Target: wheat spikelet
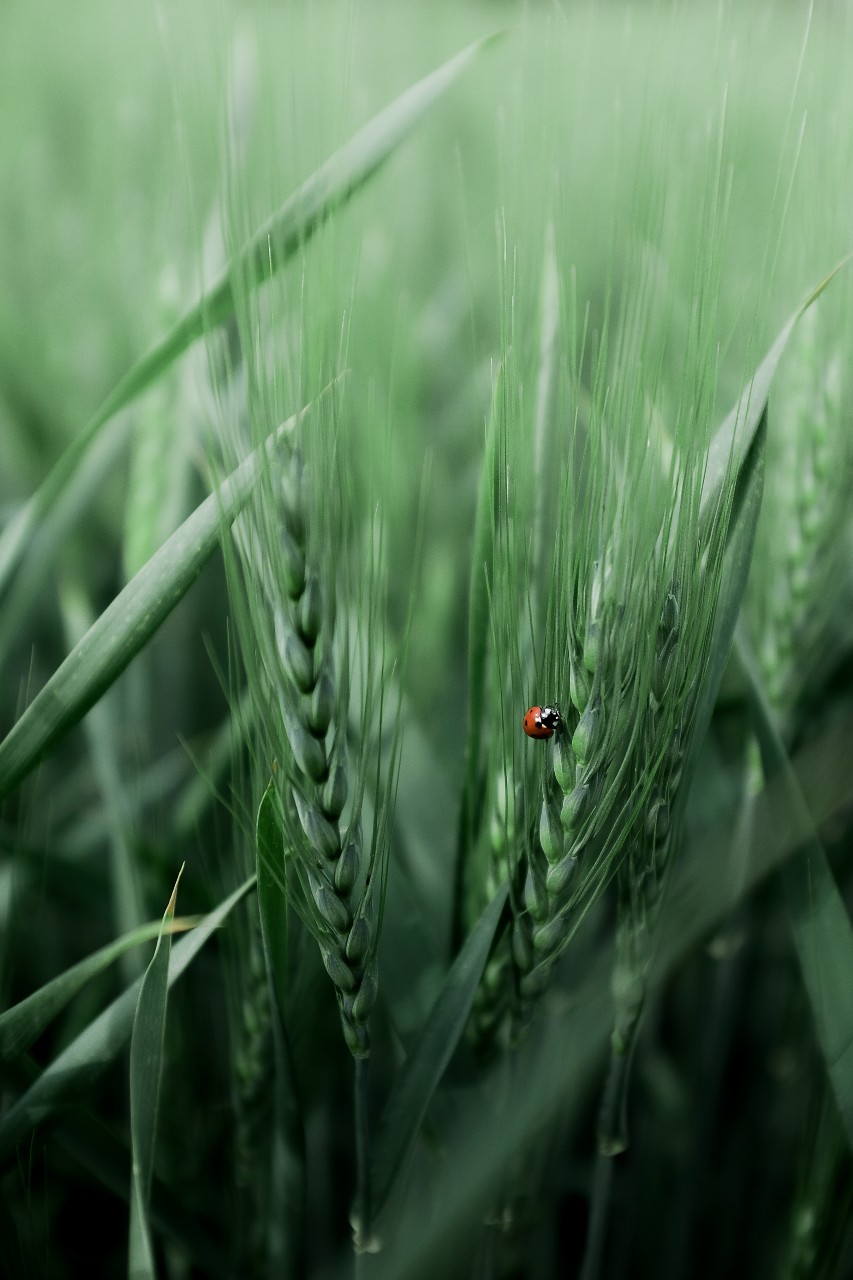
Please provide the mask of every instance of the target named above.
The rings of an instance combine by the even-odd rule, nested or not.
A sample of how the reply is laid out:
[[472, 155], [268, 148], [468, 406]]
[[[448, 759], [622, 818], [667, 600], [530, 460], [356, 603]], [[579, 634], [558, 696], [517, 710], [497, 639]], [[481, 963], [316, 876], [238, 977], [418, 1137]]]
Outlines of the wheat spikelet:
[[[487, 804], [488, 821], [485, 825], [484, 849], [479, 870], [479, 878], [472, 894], [470, 915], [472, 922], [497, 892], [513, 862], [523, 808], [523, 789], [509, 781], [509, 765], [504, 765], [494, 776]], [[476, 993], [468, 1025], [468, 1038], [476, 1054], [482, 1059], [488, 1059], [502, 1043], [512, 995], [512, 954], [506, 939], [502, 939], [491, 955]]]
[[[254, 654], [247, 665], [256, 705], [260, 708], [265, 752], [273, 770], [287, 865], [274, 872], [318, 942], [324, 966], [334, 985], [346, 1043], [356, 1058], [369, 1055], [368, 1020], [377, 995], [377, 946], [387, 851], [387, 813], [381, 807], [367, 850], [362, 832], [364, 772], [374, 697], [373, 674], [363, 675], [361, 737], [354, 742], [359, 764], [353, 771], [346, 739], [350, 728], [351, 679], [357, 663], [348, 621], [338, 622], [335, 554], [341, 538], [341, 518], [327, 490], [320, 499], [311, 484], [312, 466], [305, 461], [299, 442], [294, 441], [270, 476], [258, 503], [235, 526], [252, 626], [242, 645]], [[318, 447], [312, 470], [328, 479], [329, 456]], [[313, 423], [315, 434], [326, 424]]]

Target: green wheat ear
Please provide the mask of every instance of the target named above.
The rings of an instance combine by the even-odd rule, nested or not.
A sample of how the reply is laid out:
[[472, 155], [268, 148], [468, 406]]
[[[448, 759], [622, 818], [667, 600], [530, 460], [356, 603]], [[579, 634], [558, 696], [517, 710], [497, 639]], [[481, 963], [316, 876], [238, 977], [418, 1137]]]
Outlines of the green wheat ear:
[[[648, 328], [653, 292], [641, 266], [638, 290], [626, 298], [621, 315], [609, 317], [592, 359], [592, 383], [587, 390], [582, 327], [567, 325], [575, 349], [564, 358], [548, 405], [556, 420], [545, 434], [553, 454], [542, 461], [510, 414], [521, 416], [512, 360], [506, 361], [506, 412], [496, 450], [512, 480], [493, 503], [495, 569], [493, 575], [494, 693], [504, 710], [503, 750], [507, 778], [522, 794], [507, 861], [513, 910], [512, 950], [517, 996], [516, 1033], [521, 1033], [579, 927], [615, 877], [625, 882], [619, 896], [638, 904], [638, 913], [655, 913], [677, 835], [670, 820], [681, 782], [683, 752], [689, 739], [714, 621], [724, 521], [699, 529], [705, 453], [712, 416], [717, 361], [704, 314], [688, 335], [689, 366], [680, 403], [667, 432], [657, 406], [661, 372], [649, 352]], [[564, 725], [548, 744], [527, 745], [530, 768], [511, 744], [530, 692], [532, 702], [557, 701]], [[518, 532], [535, 525], [542, 492], [557, 477], [561, 497], [552, 525], [550, 554], [535, 556]], [[622, 930], [626, 973], [644, 969], [636, 938]], [[538, 457], [531, 481], [530, 464], [525, 448]]]
[[[384, 795], [376, 795], [378, 819], [368, 842], [363, 835], [365, 762], [378, 726], [373, 722], [376, 673], [368, 661], [361, 671], [361, 717], [350, 725], [350, 684], [359, 649], [364, 657], [365, 637], [351, 637], [345, 609], [336, 600], [340, 579], [334, 568], [334, 547], [341, 530], [340, 514], [330, 509], [327, 461], [318, 454], [307, 467], [299, 447], [292, 448], [267, 493], [274, 501], [279, 520], [239, 529], [239, 543], [260, 661], [254, 670], [268, 751], [277, 764], [274, 780], [275, 800], [289, 865], [276, 869], [285, 891], [317, 941], [325, 968], [335, 987], [345, 1040], [354, 1057], [369, 1055], [368, 1021], [377, 996], [377, 953], [388, 849]], [[311, 486], [311, 474], [324, 476], [324, 494], [319, 502]], [[324, 531], [322, 539], [311, 532], [319, 526]], [[315, 436], [325, 424], [314, 423]]]
[[[511, 783], [509, 764], [493, 769], [485, 804], [488, 819], [476, 849], [466, 905], [466, 925], [469, 930], [488, 903], [493, 900], [507, 876], [508, 868], [515, 866], [524, 818], [524, 798], [522, 785]], [[489, 958], [475, 996], [467, 1029], [469, 1042], [480, 1061], [487, 1061], [506, 1044], [506, 1034], [513, 1001], [513, 963], [510, 938], [503, 935]]]
[[[359, 528], [351, 478], [355, 470], [343, 457], [349, 444], [340, 431], [340, 383], [327, 387], [268, 464], [251, 503], [236, 523], [226, 560], [232, 607], [256, 728], [252, 745], [259, 775], [271, 780], [276, 823], [283, 836], [284, 863], [267, 869], [317, 941], [325, 968], [334, 985], [346, 1043], [357, 1059], [369, 1055], [368, 1021], [377, 996], [377, 953], [386, 877], [391, 797], [399, 749], [399, 733], [395, 734], [389, 770], [377, 759], [382, 728], [384, 644], [380, 608], [384, 550], [381, 536]], [[284, 377], [270, 343], [259, 350], [254, 340], [256, 304], [247, 300], [248, 320], [243, 326], [248, 414], [236, 412], [223, 431], [226, 450], [237, 453], [246, 447], [244, 438], [280, 417]], [[243, 379], [231, 376], [231, 386], [239, 394]]]

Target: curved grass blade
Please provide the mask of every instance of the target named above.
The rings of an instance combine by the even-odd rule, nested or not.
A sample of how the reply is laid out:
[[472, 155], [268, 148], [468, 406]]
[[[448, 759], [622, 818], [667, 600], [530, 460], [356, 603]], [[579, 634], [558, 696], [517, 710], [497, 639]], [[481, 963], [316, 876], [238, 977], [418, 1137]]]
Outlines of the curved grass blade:
[[759, 745], [766, 784], [778, 779], [779, 808], [773, 816], [774, 826], [799, 834], [796, 853], [782, 864], [781, 876], [803, 979], [811, 1006], [817, 1037], [849, 1144], [853, 1150], [853, 928], [807, 806], [769, 708], [754, 658], [744, 635], [739, 632], [736, 642], [738, 658], [747, 682], [754, 729]]
[[730, 460], [734, 460], [735, 474], [739, 473], [746, 459], [768, 401], [771, 384], [794, 327], [799, 319], [820, 296], [841, 269], [853, 258], [853, 254], [847, 254], [814, 289], [788, 319], [735, 405], [716, 432], [709, 447], [701, 497], [700, 512], [704, 522], [710, 519], [716, 506], [729, 470]]
[[505, 884], [487, 906], [460, 951], [446, 977], [417, 1043], [393, 1088], [382, 1115], [374, 1148], [374, 1220], [379, 1218], [398, 1174], [413, 1150], [426, 1110], [461, 1037], [506, 904], [507, 888]]
[[55, 572], [58, 550], [83, 515], [90, 510], [102, 486], [121, 466], [121, 455], [126, 443], [127, 423], [118, 419], [101, 431], [68, 481], [47, 508], [41, 511], [37, 524], [30, 529], [22, 564], [3, 596], [3, 607], [0, 611], [0, 669], [4, 668], [13, 646], [31, 624], [34, 611], [38, 608], [43, 587]]
[[161, 929], [152, 959], [142, 978], [132, 1030], [129, 1067], [130, 1089], [131, 1180], [128, 1273], [129, 1280], [155, 1280], [156, 1274], [148, 1217], [153, 1168], [168, 993], [169, 963], [171, 946], [169, 926], [174, 918], [177, 890], [183, 870], [182, 866], [163, 917]]
[[708, 663], [694, 718], [692, 733], [684, 768], [684, 781], [679, 788], [680, 806], [686, 803], [690, 790], [690, 780], [698, 762], [699, 756], [711, 719], [718, 692], [729, 657], [742, 602], [748, 579], [763, 492], [767, 430], [767, 412], [765, 406], [737, 482], [726, 538], [720, 589], [711, 639]]
[[216, 546], [222, 532], [222, 522], [232, 520], [246, 500], [280, 438], [292, 430], [306, 408], [279, 427], [262, 446], [255, 450], [187, 519], [109, 605], [67, 657], [0, 744], [0, 798], [8, 795], [72, 725], [76, 724], [144, 646], [187, 591]]
[[[685, 776], [689, 779], [696, 765], [732, 645], [742, 600], [745, 592], [762, 497], [767, 426], [767, 409], [771, 383], [794, 327], [799, 319], [820, 296], [836, 275], [853, 257], [850, 253], [820, 282], [788, 320], [734, 408], [718, 429], [709, 448], [700, 505], [701, 518], [708, 524], [712, 518], [732, 459], [737, 479], [732, 510], [727, 531], [721, 589], [718, 601], [708, 667], [697, 707], [691, 744], [685, 766]], [[690, 785], [681, 787], [682, 803], [686, 802]]]
[[[0, 1015], [0, 1065], [9, 1062], [25, 1051], [88, 982], [107, 970], [116, 960], [134, 947], [158, 937], [163, 929], [163, 921], [155, 921], [132, 931], [95, 952], [67, 970]], [[169, 933], [182, 932], [192, 928], [198, 923], [198, 919], [178, 919], [170, 921]]]
[[[84, 720], [83, 725], [93, 769], [93, 775], [100, 793], [108, 831], [108, 860], [112, 907], [112, 931], [123, 935], [141, 926], [146, 920], [146, 911], [139, 869], [132, 844], [134, 824], [131, 814], [131, 804], [122, 769], [122, 752], [119, 745], [124, 727], [124, 713], [112, 689], [91, 710]], [[95, 620], [94, 611], [81, 584], [61, 584], [59, 599], [68, 650], [82, 639]], [[138, 953], [126, 952], [121, 959], [121, 977], [127, 985], [141, 974], [145, 966], [144, 957]]]
[[[112, 1061], [130, 1036], [141, 983], [140, 978], [111, 1003], [39, 1076], [0, 1121], [0, 1163], [7, 1162], [16, 1147], [36, 1125], [50, 1120], [69, 1105], [78, 1101]], [[255, 885], [255, 877], [251, 876], [212, 912], [205, 917], [193, 931], [175, 945], [170, 958], [168, 981], [169, 987], [178, 979], [232, 910]]]
[[241, 276], [262, 278], [279, 269], [334, 210], [343, 204], [368, 181], [404, 140], [419, 121], [453, 83], [483, 48], [501, 37], [493, 35], [476, 41], [404, 92], [357, 132], [345, 146], [331, 156], [255, 234], [242, 250], [236, 262], [199, 305], [204, 314], [218, 323], [232, 313], [234, 305], [231, 282], [235, 270]]
[[223, 276], [121, 380], [55, 464], [32, 498], [22, 506], [0, 535], [0, 593], [4, 590], [43, 516], [49, 512], [85, 456], [103, 426], [162, 375], [204, 332], [224, 322], [234, 311], [233, 276], [255, 283], [277, 270], [298, 250], [336, 209], [340, 208], [388, 159], [416, 125], [482, 49], [497, 38], [493, 35], [471, 45], [396, 98], [326, 161], [251, 238]]

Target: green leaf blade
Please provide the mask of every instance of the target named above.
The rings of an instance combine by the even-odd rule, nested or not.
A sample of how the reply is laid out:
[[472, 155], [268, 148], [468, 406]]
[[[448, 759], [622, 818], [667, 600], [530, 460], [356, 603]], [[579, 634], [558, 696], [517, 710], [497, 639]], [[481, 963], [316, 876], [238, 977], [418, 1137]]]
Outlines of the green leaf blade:
[[495, 34], [474, 43], [407, 90], [374, 117], [318, 169], [253, 236], [220, 280], [126, 373], [48, 473], [38, 490], [19, 510], [0, 535], [0, 594], [5, 589], [34, 534], [78, 469], [103, 427], [161, 376], [203, 334], [226, 320], [234, 311], [233, 273], [256, 283], [261, 276], [281, 268], [335, 210], [339, 208], [373, 176], [482, 49], [501, 37]]
[[804, 985], [811, 1007], [816, 1034], [849, 1145], [853, 1151], [853, 927], [784, 746], [775, 725], [753, 656], [743, 633], [737, 636], [737, 652], [748, 686], [753, 722], [767, 784], [774, 780], [784, 783], [779, 792], [782, 824], [798, 833], [798, 848], [782, 865], [781, 876]]
[[255, 234], [241, 252], [231, 272], [227, 273], [200, 304], [217, 323], [234, 309], [230, 278], [234, 270], [251, 278], [265, 275], [280, 268], [331, 214], [362, 187], [397, 149], [418, 123], [459, 77], [481, 50], [501, 37], [497, 33], [473, 43], [405, 91], [375, 116], [321, 166]]
[[[0, 1164], [8, 1161], [15, 1148], [35, 1126], [49, 1120], [65, 1107], [80, 1100], [94, 1082], [114, 1059], [131, 1034], [141, 983], [140, 978], [118, 997], [74, 1039], [40, 1075], [7, 1112], [0, 1123]], [[243, 883], [190, 933], [172, 948], [169, 965], [169, 986], [178, 980], [198, 953], [227, 917], [230, 912], [256, 884], [253, 875]]]
[[763, 495], [767, 436], [765, 412], [760, 419], [756, 433], [739, 475], [726, 534], [720, 583], [706, 669], [696, 708], [684, 766], [684, 777], [679, 790], [678, 806], [683, 811], [691, 791], [691, 781], [697, 767], [729, 656], [748, 580]]
[[10, 793], [53, 746], [86, 713], [140, 651], [186, 593], [218, 543], [224, 521], [232, 521], [250, 493], [279, 438], [292, 430], [300, 415], [293, 416], [245, 459], [214, 493], [204, 500], [102, 613], [35, 698], [0, 745], [0, 799]]
[[129, 1280], [155, 1280], [156, 1274], [148, 1215], [156, 1134], [169, 982], [170, 937], [168, 926], [174, 917], [178, 886], [183, 870], [182, 866], [164, 915], [154, 954], [141, 982], [131, 1037], [130, 1062], [130, 1126], [132, 1155], [128, 1270]]
[[[124, 408], [158, 379], [204, 332], [201, 313], [195, 308], [122, 377], [96, 412], [63, 452], [31, 498], [22, 505], [0, 534], [0, 592], [4, 591], [33, 538], [66, 491], [106, 425]], [[125, 432], [125, 424], [117, 424], [116, 446]], [[65, 526], [61, 524], [54, 533], [56, 543]]]
[[[0, 1064], [11, 1062], [31, 1045], [52, 1021], [88, 983], [105, 971], [122, 956], [132, 949], [159, 936], [163, 922], [157, 921], [138, 928], [107, 945], [70, 968], [0, 1015]], [[182, 927], [184, 922], [174, 920], [173, 928]]]
[[716, 432], [708, 450], [700, 504], [701, 519], [705, 522], [709, 520], [720, 497], [730, 466], [734, 465], [734, 474], [738, 474], [745, 462], [766, 409], [773, 380], [796, 323], [820, 296], [838, 273], [850, 260], [853, 255], [847, 255], [811, 292], [805, 300], [788, 319], [736, 403]]
[[453, 963], [437, 996], [419, 1039], [393, 1088], [382, 1117], [374, 1149], [374, 1213], [379, 1217], [391, 1191], [397, 1174], [413, 1150], [424, 1114], [461, 1037], [505, 907], [508, 890], [505, 884], [486, 907]]

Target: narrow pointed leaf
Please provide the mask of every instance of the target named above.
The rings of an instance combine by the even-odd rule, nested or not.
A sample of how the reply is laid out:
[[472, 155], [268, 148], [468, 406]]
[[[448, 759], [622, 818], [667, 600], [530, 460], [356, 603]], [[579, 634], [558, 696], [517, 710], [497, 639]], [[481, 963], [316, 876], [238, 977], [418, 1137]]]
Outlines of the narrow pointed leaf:
[[264, 793], [258, 811], [256, 829], [258, 899], [264, 945], [280, 1017], [284, 1019], [286, 986], [287, 923], [287, 906], [285, 892], [285, 858], [281, 828], [276, 811], [274, 784], [271, 782]]
[[[0, 1064], [11, 1061], [26, 1050], [87, 983], [105, 971], [121, 956], [134, 947], [158, 937], [163, 927], [162, 922], [157, 921], [130, 932], [84, 959], [0, 1015]], [[170, 922], [170, 932], [184, 931], [192, 927], [197, 921], [177, 919]]]
[[[404, 92], [356, 133], [345, 146], [331, 156], [255, 234], [242, 250], [235, 265], [238, 274], [266, 276], [279, 268], [332, 212], [341, 205], [372, 176], [483, 48], [499, 37], [493, 35], [475, 42]], [[200, 310], [218, 322], [230, 315], [234, 305], [231, 282], [234, 271], [233, 266], [200, 304]]]
[[847, 255], [816, 287], [788, 319], [732, 410], [717, 430], [709, 448], [701, 498], [701, 515], [706, 522], [712, 514], [729, 471], [730, 459], [735, 465], [735, 474], [739, 473], [745, 461], [766, 407], [773, 379], [797, 321], [820, 296], [839, 271], [849, 262], [852, 255]]
[[142, 978], [131, 1035], [130, 1068], [131, 1183], [128, 1280], [155, 1280], [156, 1274], [148, 1215], [153, 1169], [168, 994], [169, 964], [171, 944], [169, 926], [174, 917], [176, 898], [182, 867], [163, 917], [161, 929], [152, 959]]
[[[25, 1139], [35, 1126], [49, 1120], [68, 1105], [79, 1101], [114, 1059], [130, 1036], [142, 979], [138, 979], [106, 1008], [39, 1076], [0, 1121], [0, 1163], [7, 1162], [16, 1145]], [[252, 875], [171, 950], [168, 981], [170, 986], [180, 977], [208, 940], [256, 882]]]
[[689, 781], [698, 761], [699, 753], [710, 723], [725, 668], [728, 661], [743, 597], [746, 589], [763, 493], [767, 428], [767, 416], [765, 410], [738, 479], [726, 539], [720, 588], [711, 640], [708, 664], [696, 711], [691, 741], [685, 766], [685, 781], [679, 789], [680, 803], [685, 803], [690, 790]]
[[[0, 611], [0, 670], [5, 668], [13, 648], [28, 631], [43, 595], [43, 588], [56, 572], [59, 551], [84, 514], [90, 511], [107, 479], [120, 470], [127, 431], [127, 421], [118, 418], [100, 433], [62, 489], [56, 493], [49, 506], [40, 511], [38, 521], [30, 525], [22, 562], [7, 590], [2, 592], [3, 607]], [[27, 507], [25, 503], [13, 521], [21, 518]], [[5, 527], [0, 537], [0, 546], [7, 535]]]
[[460, 951], [446, 977], [421, 1034], [392, 1090], [381, 1120], [374, 1149], [374, 1189], [375, 1217], [381, 1213], [398, 1173], [414, 1149], [421, 1124], [431, 1099], [460, 1040], [502, 916], [507, 896], [505, 884], [485, 909]]
[[793, 830], [800, 836], [795, 854], [783, 863], [781, 876], [805, 988], [811, 1005], [816, 1033], [848, 1142], [853, 1150], [853, 928], [795, 775], [767, 703], [753, 655], [743, 634], [737, 636], [737, 651], [749, 692], [754, 731], [758, 740], [766, 783], [780, 779], [778, 810], [773, 817], [781, 832]]
[[[119, 745], [124, 731], [124, 710], [116, 700], [114, 691], [109, 691], [83, 721], [95, 779], [101, 795], [107, 825], [109, 848], [109, 869], [114, 932], [125, 934], [142, 925], [146, 918], [140, 871], [134, 854], [133, 841], [134, 824], [131, 801], [122, 767], [122, 752]], [[81, 640], [94, 621], [94, 614], [85, 592], [72, 584], [63, 584], [60, 590], [60, 604], [68, 649]], [[122, 978], [126, 984], [140, 976], [145, 966], [144, 957], [137, 953], [125, 953], [121, 961]]]
[[9, 794], [48, 751], [85, 714], [148, 641], [190, 587], [218, 543], [224, 521], [233, 520], [268, 461], [279, 439], [292, 430], [300, 415], [293, 416], [257, 449], [201, 504], [103, 612], [35, 698], [0, 745], [0, 798]]
[[473, 44], [414, 85], [387, 106], [324, 163], [251, 238], [224, 275], [121, 380], [56, 463], [32, 498], [19, 510], [0, 536], [0, 593], [4, 589], [44, 514], [48, 513], [104, 425], [160, 377], [203, 333], [227, 319], [234, 312], [233, 280], [235, 274], [252, 283], [280, 268], [335, 210], [344, 204], [379, 168], [482, 49], [497, 38], [493, 36]]

